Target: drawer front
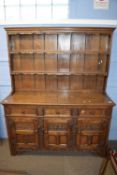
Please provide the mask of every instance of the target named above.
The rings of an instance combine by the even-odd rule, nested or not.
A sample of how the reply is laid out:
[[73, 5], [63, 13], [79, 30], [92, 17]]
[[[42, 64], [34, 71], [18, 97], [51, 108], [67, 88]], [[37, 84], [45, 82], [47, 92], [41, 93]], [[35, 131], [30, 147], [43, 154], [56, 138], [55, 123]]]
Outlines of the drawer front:
[[98, 108], [92, 109], [94, 108], [90, 109], [86, 108], [81, 108], [79, 111], [79, 115], [82, 116], [104, 116], [105, 114], [106, 109], [99, 109], [101, 108], [97, 109]]
[[18, 114], [23, 115], [35, 115], [44, 116], [42, 115], [49, 116], [93, 116], [91, 117], [96, 116], [110, 116], [111, 114], [111, 110], [106, 109], [94, 108], [77, 108], [73, 109], [60, 107], [58, 108], [52, 107], [42, 108], [38, 106], [26, 105], [9, 105], [5, 106], [5, 111], [6, 115], [12, 115], [12, 116], [17, 114], [18, 116]]
[[66, 116], [64, 115], [69, 116], [71, 115], [71, 113], [70, 109], [64, 108], [60, 107], [62, 108], [45, 108], [45, 116], [54, 116], [59, 115], [57, 116], [61, 115]]
[[108, 121], [104, 119], [100, 118], [94, 118], [92, 121], [92, 118], [82, 118], [84, 117], [80, 118], [77, 120], [77, 132], [88, 131], [94, 132], [93, 131], [99, 132], [103, 132], [107, 131], [108, 127]]
[[10, 106], [6, 106], [5, 109], [6, 115], [13, 115], [11, 116], [16, 115], [24, 115], [22, 116], [27, 115], [39, 115], [39, 111], [37, 107], [36, 106], [32, 106], [24, 105], [25, 106], [21, 105], [8, 105]]

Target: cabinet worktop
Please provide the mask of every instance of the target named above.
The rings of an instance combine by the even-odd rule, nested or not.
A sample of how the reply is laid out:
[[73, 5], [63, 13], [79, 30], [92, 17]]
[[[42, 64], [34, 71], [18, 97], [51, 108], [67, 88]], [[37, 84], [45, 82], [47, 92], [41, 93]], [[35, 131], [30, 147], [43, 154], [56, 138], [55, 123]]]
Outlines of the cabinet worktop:
[[45, 91], [41, 92], [21, 92], [13, 93], [13, 94], [8, 96], [3, 102], [3, 104], [29, 104], [46, 105], [89, 105], [101, 105], [110, 106], [114, 106], [114, 102], [105, 94], [89, 92], [69, 92], [65, 91], [59, 92], [50, 92]]

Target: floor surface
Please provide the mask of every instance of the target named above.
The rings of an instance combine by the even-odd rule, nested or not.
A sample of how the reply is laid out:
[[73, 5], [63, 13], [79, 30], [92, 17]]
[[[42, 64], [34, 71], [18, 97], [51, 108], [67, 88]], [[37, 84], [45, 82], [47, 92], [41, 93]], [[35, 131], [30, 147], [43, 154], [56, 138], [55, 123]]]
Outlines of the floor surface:
[[102, 158], [96, 156], [90, 155], [45, 155], [34, 154], [36, 155], [31, 154], [27, 155], [23, 155], [11, 156], [10, 153], [8, 143], [7, 141], [4, 141], [2, 145], [0, 145], [0, 169], [13, 170], [22, 170], [27, 172], [31, 175], [98, 175], [98, 173], [102, 160]]

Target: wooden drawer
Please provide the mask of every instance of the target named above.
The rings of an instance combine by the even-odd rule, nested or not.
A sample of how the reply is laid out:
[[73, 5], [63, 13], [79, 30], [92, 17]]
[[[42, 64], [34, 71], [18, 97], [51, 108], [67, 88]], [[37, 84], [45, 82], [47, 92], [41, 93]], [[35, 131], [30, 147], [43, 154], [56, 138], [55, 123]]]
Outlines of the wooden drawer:
[[86, 108], [81, 108], [79, 111], [79, 115], [84, 116], [104, 116], [105, 114], [105, 109], [99, 109], [101, 108], [97, 109], [99, 108], [93, 109], [94, 108], [90, 109]]
[[24, 115], [22, 116], [27, 115], [39, 115], [39, 111], [37, 107], [36, 106], [22, 105], [9, 105], [5, 107], [5, 111], [6, 115], [10, 115], [12, 116], [16, 115], [14, 116], [21, 115], [21, 116]]
[[71, 113], [70, 109], [64, 108], [60, 107], [62, 108], [46, 108], [45, 111], [45, 116], [57, 116], [55, 115], [60, 116], [58, 115], [66, 116], [64, 115], [69, 116], [71, 115]]

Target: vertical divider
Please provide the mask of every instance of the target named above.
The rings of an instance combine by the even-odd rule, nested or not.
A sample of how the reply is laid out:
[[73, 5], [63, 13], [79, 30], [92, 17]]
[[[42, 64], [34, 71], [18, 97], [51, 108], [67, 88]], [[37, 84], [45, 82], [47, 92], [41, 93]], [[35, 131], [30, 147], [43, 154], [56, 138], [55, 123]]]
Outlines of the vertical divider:
[[[110, 56], [109, 58], [110, 53], [109, 55], [107, 54], [106, 60], [107, 58], [106, 63], [106, 70], [107, 74], [108, 74], [110, 62]], [[107, 52], [111, 53], [110, 52], [110, 50], [109, 46], [112, 45], [112, 39], [110, 35], [108, 35], [108, 48]]]
[[[32, 35], [32, 50], [33, 54], [32, 52], [33, 65], [33, 73], [35, 70], [35, 56], [34, 43], [35, 34], [33, 32]], [[33, 90], [37, 89], [36, 88], [36, 74], [34, 72], [33, 77]]]
[[[85, 40], [84, 53], [84, 60], [83, 73], [85, 71], [85, 67], [86, 55], [86, 39], [87, 35], [88, 34], [84, 33]], [[84, 90], [85, 84], [85, 75], [83, 75], [82, 80], [82, 87]]]
[[46, 71], [46, 66], [45, 53], [46, 55], [45, 50], [46, 52], [45, 47], [45, 37], [46, 33], [43, 33], [44, 37], [44, 54], [43, 52], [44, 56], [44, 76], [45, 86], [45, 90], [47, 90], [46, 87], [46, 74], [47, 76]]
[[110, 60], [110, 51], [111, 51], [109, 47], [110, 46], [112, 45], [112, 39], [111, 35], [108, 35], [108, 50], [105, 52], [107, 52], [106, 55], [106, 60], [107, 58], [106, 63], [106, 70], [107, 76], [105, 77], [104, 78], [103, 93], [104, 92], [107, 85], [107, 79], [109, 70]]
[[[22, 90], [23, 88], [23, 76], [25, 75], [21, 74], [20, 75], [21, 87]], [[19, 51], [21, 51], [21, 40], [22, 38], [20, 34], [19, 35]], [[22, 71], [22, 63], [21, 58], [21, 54], [17, 53], [20, 55], [20, 68]]]
[[33, 61], [33, 73], [35, 70], [35, 55], [34, 44], [35, 34], [33, 32], [32, 37], [32, 45], [33, 49], [32, 47], [33, 55], [33, 59], [32, 57]]
[[20, 86], [21, 84], [21, 90], [23, 90], [23, 77], [24, 75], [23, 74], [19, 74], [20, 78], [20, 83], [21, 81]]
[[58, 72], [58, 40], [59, 34], [57, 34], [57, 72], [56, 76], [57, 86], [57, 91], [58, 89], [58, 74], [57, 76]]
[[[98, 63], [97, 68], [97, 72], [98, 74], [100, 70], [100, 66], [99, 66], [101, 62], [100, 57], [100, 52], [99, 54], [100, 49], [101, 39], [101, 34], [99, 34], [99, 42], [98, 55]], [[99, 76], [97, 74], [96, 76], [96, 88], [97, 86], [96, 90], [98, 87], [98, 80]]]
[[14, 46], [13, 48], [14, 43], [13, 45], [14, 36], [10, 35], [8, 35], [8, 45], [10, 52], [14, 52]]
[[69, 90], [71, 90], [71, 77], [72, 79], [71, 70], [71, 62], [72, 48], [72, 33], [70, 33], [70, 48], [69, 61]]
[[16, 91], [15, 84], [15, 75], [12, 75], [12, 62], [13, 62], [11, 58], [12, 58], [11, 52], [13, 51], [12, 48], [12, 35], [8, 35], [7, 33], [7, 46], [9, 49], [9, 65], [10, 69], [11, 81], [12, 88], [12, 92], [15, 91]]
[[[22, 70], [22, 65], [21, 58], [21, 54], [18, 53], [18, 54], [20, 61], [20, 70]], [[18, 34], [19, 46], [19, 52], [21, 48], [21, 46], [20, 35]]]
[[99, 68], [100, 60], [100, 52], [99, 54], [100, 48], [101, 38], [101, 34], [99, 34], [99, 42], [98, 55], [98, 63], [97, 68], [97, 72], [99, 72], [100, 66]]
[[[18, 59], [16, 62], [13, 62], [13, 63], [16, 63], [17, 62], [19, 66], [18, 67], [19, 70], [18, 71], [21, 71], [21, 56], [20, 53], [18, 53], [15, 55], [15, 53], [13, 54], [13, 59]], [[18, 44], [18, 52], [19, 52], [19, 47], [20, 47], [20, 38], [19, 38], [19, 34], [16, 35], [17, 38], [17, 44]], [[14, 67], [15, 67], [15, 64]], [[14, 70], [12, 69], [12, 70]], [[17, 61], [18, 61], [18, 62]], [[13, 65], [12, 65], [13, 66]]]

